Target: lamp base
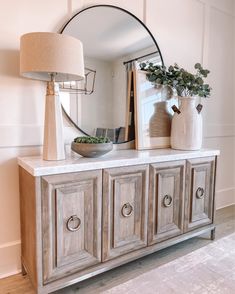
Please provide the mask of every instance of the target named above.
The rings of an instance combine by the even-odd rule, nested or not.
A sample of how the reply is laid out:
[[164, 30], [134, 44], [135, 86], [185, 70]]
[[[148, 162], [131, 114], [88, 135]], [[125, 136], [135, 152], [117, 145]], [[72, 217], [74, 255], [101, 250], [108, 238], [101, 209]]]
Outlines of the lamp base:
[[43, 153], [43, 160], [64, 160], [65, 158], [64, 142], [63, 135], [63, 123], [61, 105], [59, 95], [58, 86], [53, 82], [55, 81], [51, 81], [47, 83], [47, 90], [45, 110], [44, 134]]

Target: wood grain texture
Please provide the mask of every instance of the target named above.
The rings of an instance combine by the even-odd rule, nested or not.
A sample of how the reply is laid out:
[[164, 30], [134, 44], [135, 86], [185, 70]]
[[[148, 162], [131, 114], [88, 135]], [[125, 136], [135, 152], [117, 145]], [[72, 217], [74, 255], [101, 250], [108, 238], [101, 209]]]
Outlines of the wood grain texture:
[[[141, 166], [136, 166], [125, 168], [104, 169], [103, 176], [103, 243], [102, 260], [105, 261], [143, 247], [147, 246], [147, 212], [148, 180], [148, 166], [145, 165]], [[128, 210], [123, 213], [132, 214], [128, 216], [124, 216], [122, 212]], [[128, 207], [124, 208], [126, 204]]]
[[41, 199], [40, 178], [34, 177], [20, 167], [19, 169], [20, 185], [20, 204], [21, 226], [21, 255], [22, 267], [23, 273], [27, 272], [33, 285], [35, 289], [38, 288], [38, 294], [42, 286], [42, 259], [41, 236], [41, 207], [40, 203]]
[[119, 257], [106, 261], [103, 263], [92, 266], [80, 271], [75, 273], [71, 273], [70, 275], [51, 282], [43, 286], [43, 293], [49, 293], [57, 290], [71, 285], [90, 278], [100, 274], [117, 267], [124, 264], [137, 259], [155, 252], [168, 247], [197, 236], [202, 234], [208, 232], [210, 233], [213, 228], [214, 230], [215, 225], [209, 225], [189, 232], [179, 236], [174, 237], [165, 241], [158, 243], [148, 247], [144, 247], [137, 250], [133, 250], [127, 254], [121, 255]]
[[[63, 276], [101, 262], [101, 207], [102, 197], [101, 193], [102, 185], [102, 171], [94, 171], [81, 173], [43, 177], [42, 182], [43, 229], [44, 271], [44, 282], [48, 282]], [[69, 231], [68, 227], [68, 221], [71, 216], [75, 216], [80, 222], [80, 226], [78, 230], [74, 231]], [[72, 228], [77, 226], [76, 220], [71, 222]]]
[[[32, 279], [37, 293], [48, 293], [89, 278], [136, 259], [173, 245], [206, 232], [214, 230], [215, 226], [213, 222], [214, 196], [215, 156], [204, 158], [190, 159], [185, 169], [185, 160], [160, 162], [156, 163], [115, 168], [45, 176], [35, 179], [31, 176], [29, 183], [26, 181], [24, 190], [29, 185], [29, 196], [34, 198], [31, 211], [34, 222], [28, 222], [28, 225], [37, 227], [32, 229], [36, 238], [36, 242], [33, 248], [36, 258], [31, 254], [36, 266], [32, 276], [25, 263], [26, 270]], [[191, 218], [198, 225], [183, 231], [183, 217], [188, 223], [191, 210], [184, 209], [184, 188], [186, 192], [186, 207], [194, 201], [189, 199], [199, 187], [203, 188], [206, 193], [201, 197], [196, 197], [198, 201], [205, 199], [204, 205], [200, 204], [191, 205], [192, 209]], [[67, 230], [75, 227], [80, 223], [80, 227], [73, 232]], [[26, 235], [26, 244], [30, 241]], [[198, 218], [203, 212], [203, 219]], [[148, 206], [148, 198], [150, 194], [150, 201]], [[173, 203], [168, 203], [171, 198]], [[187, 177], [185, 182], [185, 170]], [[206, 196], [210, 195], [210, 201]], [[164, 204], [167, 195], [168, 199]], [[205, 222], [205, 218], [210, 220]]]
[[0, 279], [0, 293], [3, 294], [35, 294], [35, 291], [28, 276], [29, 275], [23, 276], [20, 274], [6, 278], [2, 279]]
[[[203, 158], [187, 160], [186, 175], [186, 188], [185, 211], [185, 217], [184, 230], [185, 232], [213, 222], [214, 204], [214, 194], [215, 172], [215, 157], [209, 157], [207, 158]], [[197, 194], [198, 189], [200, 189], [202, 193]]]
[[[149, 207], [148, 230], [148, 244], [150, 245], [165, 240], [183, 233], [184, 202], [185, 170], [185, 161], [177, 161], [170, 163], [154, 164], [150, 165], [149, 198]], [[169, 206], [165, 206], [164, 203], [168, 198], [171, 200], [168, 200]]]
[[[117, 268], [97, 276], [56, 292], [56, 294], [63, 294], [76, 293], [76, 291], [80, 294], [102, 293], [107, 290], [119, 285], [133, 278], [148, 272], [164, 264], [166, 264], [180, 257], [188, 254], [211, 243], [208, 233], [207, 234], [189, 240], [167, 248], [132, 262], [130, 262]], [[6, 278], [0, 280], [0, 294], [31, 294], [35, 293], [27, 275], [23, 277], [19, 274]], [[232, 234], [235, 230], [235, 206], [230, 206], [217, 211], [215, 221], [217, 227], [216, 232], [216, 240]]]

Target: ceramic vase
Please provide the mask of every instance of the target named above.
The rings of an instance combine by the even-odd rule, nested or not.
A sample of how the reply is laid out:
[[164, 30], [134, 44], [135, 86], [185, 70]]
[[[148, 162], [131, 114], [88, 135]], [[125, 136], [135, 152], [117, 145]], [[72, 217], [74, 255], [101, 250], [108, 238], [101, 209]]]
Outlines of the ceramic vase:
[[184, 150], [197, 150], [201, 149], [202, 145], [202, 117], [201, 113], [197, 110], [196, 105], [196, 98], [192, 97], [179, 97], [180, 106], [179, 107], [179, 113], [175, 113], [172, 120], [171, 133], [171, 146], [173, 149]]
[[151, 118], [150, 117], [149, 128], [149, 136], [152, 137], [170, 137], [171, 127], [171, 122], [172, 116], [167, 110], [167, 103], [166, 101], [162, 101], [154, 104], [154, 112]]

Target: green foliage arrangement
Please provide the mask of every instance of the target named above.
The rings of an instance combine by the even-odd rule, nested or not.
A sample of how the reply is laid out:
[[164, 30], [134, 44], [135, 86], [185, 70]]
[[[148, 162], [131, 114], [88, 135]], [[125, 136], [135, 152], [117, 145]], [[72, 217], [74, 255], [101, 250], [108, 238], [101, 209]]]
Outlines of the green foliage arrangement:
[[82, 137], [78, 137], [74, 139], [74, 142], [77, 143], [96, 144], [109, 143], [110, 143], [110, 139], [106, 137], [100, 137], [84, 136], [80, 136]]
[[152, 82], [158, 86], [167, 85], [171, 87], [176, 91], [178, 96], [185, 97], [190, 96], [209, 97], [212, 89], [209, 85], [205, 83], [204, 78], [208, 78], [207, 77], [210, 71], [206, 69], [203, 69], [200, 63], [196, 63], [194, 67], [196, 70], [195, 74], [191, 73], [180, 67], [176, 64], [169, 66], [168, 69], [164, 66], [159, 65], [155, 65], [152, 63], [140, 63], [140, 69], [146, 71], [147, 71], [147, 79]]

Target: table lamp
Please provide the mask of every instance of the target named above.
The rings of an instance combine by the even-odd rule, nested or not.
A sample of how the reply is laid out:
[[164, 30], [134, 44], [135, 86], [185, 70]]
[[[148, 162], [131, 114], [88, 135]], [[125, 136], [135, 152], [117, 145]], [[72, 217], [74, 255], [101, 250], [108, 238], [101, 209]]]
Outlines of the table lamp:
[[43, 151], [43, 160], [61, 160], [65, 159], [63, 132], [63, 126], [62, 113], [59, 95], [58, 86], [55, 82], [77, 81], [84, 79], [84, 70], [83, 47], [81, 42], [77, 39], [68, 35], [44, 32], [34, 32], [21, 36], [20, 45], [20, 74], [24, 77], [43, 81], [47, 81], [47, 87], [45, 111], [44, 136]]

